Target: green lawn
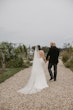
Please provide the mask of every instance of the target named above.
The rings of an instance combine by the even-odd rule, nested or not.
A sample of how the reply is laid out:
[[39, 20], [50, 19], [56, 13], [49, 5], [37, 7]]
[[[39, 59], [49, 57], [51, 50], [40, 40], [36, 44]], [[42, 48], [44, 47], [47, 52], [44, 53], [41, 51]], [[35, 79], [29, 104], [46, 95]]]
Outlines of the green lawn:
[[24, 68], [6, 68], [5, 72], [4, 70], [3, 72], [1, 68], [0, 71], [1, 72], [2, 72], [0, 75], [0, 83], [4, 81], [15, 74], [16, 73], [23, 69]]

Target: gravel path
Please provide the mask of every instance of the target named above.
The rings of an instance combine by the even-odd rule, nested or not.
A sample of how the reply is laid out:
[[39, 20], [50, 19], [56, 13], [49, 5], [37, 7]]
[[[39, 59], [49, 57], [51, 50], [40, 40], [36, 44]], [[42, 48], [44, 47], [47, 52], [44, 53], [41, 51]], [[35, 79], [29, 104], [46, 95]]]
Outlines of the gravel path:
[[72, 72], [68, 69], [64, 67], [63, 63], [60, 60], [58, 67], [58, 73], [57, 80], [56, 82], [52, 81], [49, 81], [49, 74], [47, 70], [47, 63], [46, 66], [46, 74], [47, 80], [49, 87], [45, 89], [38, 93], [30, 95], [20, 94], [22, 93], [17, 93], [17, 91], [21, 88], [23, 88], [26, 84], [30, 76], [31, 67], [27, 69], [25, 69], [19, 72], [12, 77], [7, 80], [4, 82], [0, 84], [0, 110], [73, 110], [73, 72]]

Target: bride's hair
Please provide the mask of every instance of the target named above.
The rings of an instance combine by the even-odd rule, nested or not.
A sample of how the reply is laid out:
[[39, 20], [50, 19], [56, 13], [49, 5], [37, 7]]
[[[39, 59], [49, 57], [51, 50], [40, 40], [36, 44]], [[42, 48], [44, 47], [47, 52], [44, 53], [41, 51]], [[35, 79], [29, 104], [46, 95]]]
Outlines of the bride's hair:
[[39, 51], [40, 49], [41, 51], [41, 49], [40, 45], [37, 45]]

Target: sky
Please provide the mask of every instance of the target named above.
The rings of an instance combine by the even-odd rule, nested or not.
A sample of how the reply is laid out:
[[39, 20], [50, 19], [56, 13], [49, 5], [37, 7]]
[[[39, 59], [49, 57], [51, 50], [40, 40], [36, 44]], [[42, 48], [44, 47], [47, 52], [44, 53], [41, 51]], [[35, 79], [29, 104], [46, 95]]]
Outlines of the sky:
[[69, 42], [73, 44], [73, 0], [0, 0], [0, 42], [5, 41], [16, 43], [23, 43], [28, 46], [37, 45], [45, 46], [49, 46], [50, 42], [53, 41], [57, 43], [55, 44], [59, 47], [62, 47], [64, 43]]

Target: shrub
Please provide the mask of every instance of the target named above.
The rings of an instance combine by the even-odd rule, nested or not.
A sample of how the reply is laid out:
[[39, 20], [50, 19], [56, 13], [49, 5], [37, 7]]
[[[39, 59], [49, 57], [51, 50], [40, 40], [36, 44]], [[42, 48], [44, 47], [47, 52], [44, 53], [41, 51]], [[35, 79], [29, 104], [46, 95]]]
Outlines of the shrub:
[[68, 53], [64, 53], [62, 59], [62, 60], [65, 64], [67, 62], [69, 58], [69, 54]]
[[65, 65], [67, 68], [73, 68], [73, 57], [72, 59], [66, 62]]
[[18, 58], [14, 59], [16, 58], [9, 60], [11, 61], [6, 62], [6, 66], [7, 68], [14, 67], [23, 67], [23, 63], [24, 65], [23, 60], [22, 58]]
[[11, 68], [16, 67], [14, 68], [22, 67], [26, 68], [32, 65], [30, 62], [30, 61], [23, 62], [23, 59], [18, 57], [19, 58], [14, 59], [16, 58], [9, 60], [11, 61], [6, 62], [6, 66], [7, 68]]
[[70, 61], [72, 64], [73, 66], [73, 56]]
[[67, 68], [70, 68], [71, 65], [70, 62], [66, 62], [65, 65]]
[[24, 68], [28, 68], [26, 67], [32, 66], [32, 62], [31, 64], [30, 61], [26, 61], [24, 64]]

